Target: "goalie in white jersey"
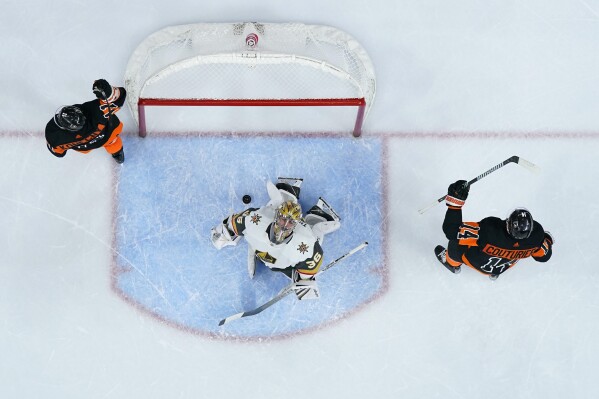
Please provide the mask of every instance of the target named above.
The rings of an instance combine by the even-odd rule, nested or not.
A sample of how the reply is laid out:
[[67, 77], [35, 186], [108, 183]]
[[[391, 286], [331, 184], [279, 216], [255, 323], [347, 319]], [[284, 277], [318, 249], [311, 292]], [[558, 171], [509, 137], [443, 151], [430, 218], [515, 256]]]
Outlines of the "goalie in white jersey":
[[294, 291], [299, 299], [315, 299], [320, 297], [315, 277], [323, 261], [323, 251], [321, 245], [325, 234], [337, 230], [340, 226], [340, 218], [330, 206], [321, 198], [308, 212], [304, 219], [298, 200], [302, 179], [290, 178], [279, 178], [276, 185], [270, 182], [266, 183], [270, 200], [263, 208], [250, 208], [242, 212], [230, 216], [211, 230], [211, 242], [219, 250], [225, 246], [236, 245], [243, 235], [248, 243], [248, 271], [251, 279], [254, 276], [257, 258], [271, 269], [282, 272], [295, 282]]

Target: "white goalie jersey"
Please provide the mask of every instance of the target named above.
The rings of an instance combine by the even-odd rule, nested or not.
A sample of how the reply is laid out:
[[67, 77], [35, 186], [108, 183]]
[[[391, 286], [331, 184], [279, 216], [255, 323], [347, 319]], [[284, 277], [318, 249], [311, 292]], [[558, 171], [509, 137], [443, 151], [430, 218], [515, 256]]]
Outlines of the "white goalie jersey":
[[[274, 232], [277, 228], [277, 213], [282, 205], [290, 202], [296, 205], [300, 212], [296, 196], [285, 190], [279, 189], [272, 183], [268, 181], [267, 188], [271, 200], [262, 208], [250, 208], [240, 213], [234, 214], [225, 219], [223, 223], [213, 228], [211, 239], [214, 246], [219, 249], [225, 246], [237, 244], [241, 237], [245, 237], [249, 247], [249, 258], [257, 258], [261, 260], [268, 268], [280, 270], [292, 268], [299, 274], [293, 279], [310, 279], [318, 272], [323, 260], [323, 251], [321, 245], [324, 235], [337, 229], [341, 226], [338, 216], [333, 212], [334, 217], [323, 216], [313, 213], [311, 209], [304, 219], [298, 218], [291, 233], [281, 241], [273, 239]], [[249, 266], [250, 276], [254, 273]]]
[[301, 221], [296, 225], [291, 235], [286, 240], [279, 244], [272, 243], [269, 237], [275, 215], [276, 207], [269, 204], [263, 208], [255, 209], [251, 208], [239, 214], [232, 216], [230, 223], [236, 236], [244, 236], [249, 245], [255, 252], [256, 257], [271, 269], [285, 269], [293, 266], [301, 275], [313, 275], [317, 273], [322, 262], [323, 254], [321, 246], [316, 236], [305, 222]]

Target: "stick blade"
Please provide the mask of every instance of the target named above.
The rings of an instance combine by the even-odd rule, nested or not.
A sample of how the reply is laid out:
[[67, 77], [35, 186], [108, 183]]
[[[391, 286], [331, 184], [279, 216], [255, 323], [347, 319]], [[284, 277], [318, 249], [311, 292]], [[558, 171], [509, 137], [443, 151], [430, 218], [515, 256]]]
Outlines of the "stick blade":
[[437, 204], [436, 200], [435, 202], [430, 204], [418, 210], [419, 214], [423, 214]]
[[219, 322], [219, 326], [221, 326], [225, 324], [234, 320], [236, 320], [244, 316], [244, 312], [242, 312], [237, 314], [236, 314], [223, 319]]
[[540, 171], [540, 167], [529, 161], [520, 157], [516, 157], [517, 159], [517, 163], [530, 171], [534, 173], [539, 173]]

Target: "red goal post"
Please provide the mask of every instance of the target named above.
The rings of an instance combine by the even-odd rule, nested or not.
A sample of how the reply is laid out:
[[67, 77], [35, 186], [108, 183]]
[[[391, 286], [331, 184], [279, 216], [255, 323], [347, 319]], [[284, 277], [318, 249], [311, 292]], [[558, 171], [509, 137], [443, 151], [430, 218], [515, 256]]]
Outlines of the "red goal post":
[[139, 128], [139, 136], [146, 137], [146, 106], [164, 107], [357, 107], [353, 135], [358, 137], [375, 95], [375, 73], [370, 59], [360, 44], [348, 34], [332, 27], [291, 23], [248, 23], [195, 24], [167, 27], [149, 36], [136, 49], [130, 59], [125, 74], [128, 105]]

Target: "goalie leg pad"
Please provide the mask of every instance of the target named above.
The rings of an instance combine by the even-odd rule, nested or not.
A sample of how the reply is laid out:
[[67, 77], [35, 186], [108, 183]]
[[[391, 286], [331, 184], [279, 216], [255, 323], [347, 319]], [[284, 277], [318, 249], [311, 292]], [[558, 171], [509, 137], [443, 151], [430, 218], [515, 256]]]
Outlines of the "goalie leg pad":
[[312, 228], [312, 230], [319, 240], [321, 244], [325, 235], [335, 231], [340, 228], [340, 217], [326, 201], [320, 197], [316, 205], [309, 210], [304, 219], [306, 223]]
[[306, 219], [306, 223], [311, 226], [312, 231], [316, 236], [319, 242], [322, 244], [325, 235], [335, 231], [340, 228], [340, 222], [336, 221], [326, 221], [318, 223], [311, 225]]
[[330, 205], [321, 197], [320, 197], [316, 204], [308, 212], [308, 214], [318, 215], [324, 218], [328, 221], [335, 221], [340, 222], [340, 217]]
[[269, 204], [277, 204], [277, 205], [283, 202], [284, 202], [283, 197], [280, 190], [270, 181], [267, 181], [267, 191], [270, 199]]
[[293, 187], [300, 188], [301, 184], [303, 183], [303, 179], [302, 178], [284, 177], [278, 177], [277, 182], [278, 183], [284, 183], [289, 185]]
[[284, 192], [283, 195], [288, 193], [294, 196], [295, 200], [299, 199], [300, 191], [300, 187], [304, 179], [298, 178], [291, 178], [279, 177], [276, 184], [276, 187]]
[[327, 222], [327, 220], [325, 217], [311, 213], [308, 213], [304, 218], [305, 223], [310, 226], [312, 227], [320, 223]]
[[257, 260], [255, 251], [252, 247], [248, 245], [248, 253], [247, 262], [248, 272], [250, 279], [253, 279], [255, 274]]

